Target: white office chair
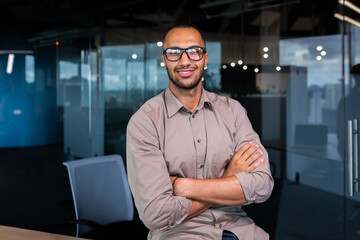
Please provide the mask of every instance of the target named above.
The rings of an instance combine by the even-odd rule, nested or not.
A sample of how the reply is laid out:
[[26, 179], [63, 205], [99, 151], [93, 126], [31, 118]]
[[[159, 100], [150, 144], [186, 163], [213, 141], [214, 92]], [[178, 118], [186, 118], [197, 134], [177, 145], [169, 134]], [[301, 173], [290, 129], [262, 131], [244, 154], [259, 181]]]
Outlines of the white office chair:
[[[140, 224], [133, 222], [133, 202], [127, 179], [123, 161], [121, 155], [110, 155], [108, 156], [96, 157], [65, 162], [63, 164], [67, 167], [71, 186], [76, 216], [77, 229], [76, 236], [83, 236], [85, 232], [88, 232], [95, 229], [98, 233], [101, 227], [115, 223], [122, 223], [127, 222], [126, 228], [129, 228], [129, 222], [134, 224], [136, 228]], [[116, 227], [120, 232], [125, 231], [120, 228]], [[100, 237], [99, 239], [105, 239]]]

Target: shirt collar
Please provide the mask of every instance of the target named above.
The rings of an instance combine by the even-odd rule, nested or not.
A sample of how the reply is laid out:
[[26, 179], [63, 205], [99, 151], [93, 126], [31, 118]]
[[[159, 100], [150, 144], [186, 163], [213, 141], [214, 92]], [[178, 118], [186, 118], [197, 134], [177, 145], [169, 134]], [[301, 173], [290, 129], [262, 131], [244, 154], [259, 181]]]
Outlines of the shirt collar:
[[[170, 118], [177, 113], [180, 109], [185, 108], [183, 105], [175, 96], [170, 90], [168, 87], [165, 91], [165, 95], [164, 96], [167, 110], [168, 118]], [[202, 93], [198, 107], [197, 106], [196, 110], [200, 110], [201, 109], [205, 106], [207, 105], [211, 108], [212, 108], [209, 96], [208, 97], [208, 92], [204, 89], [202, 89]]]

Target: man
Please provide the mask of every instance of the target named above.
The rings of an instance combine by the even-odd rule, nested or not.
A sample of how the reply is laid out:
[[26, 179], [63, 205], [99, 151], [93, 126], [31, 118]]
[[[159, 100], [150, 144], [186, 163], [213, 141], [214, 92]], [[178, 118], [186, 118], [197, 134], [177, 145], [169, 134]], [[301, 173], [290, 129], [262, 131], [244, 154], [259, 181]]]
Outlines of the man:
[[148, 101], [134, 114], [129, 122], [127, 132], [127, 166], [129, 182], [140, 218], [150, 230], [148, 239], [228, 239], [264, 239], [268, 239], [268, 234], [254, 224], [242, 209], [240, 205], [266, 201], [270, 195], [273, 187], [273, 180], [270, 173], [267, 153], [261, 145], [258, 135], [254, 132], [243, 108], [237, 101], [208, 92], [203, 89], [201, 81], [208, 57], [204, 38], [198, 30], [188, 25], [179, 25], [170, 29], [165, 35], [163, 42], [164, 49], [162, 58], [169, 76], [169, 85], [165, 91]]

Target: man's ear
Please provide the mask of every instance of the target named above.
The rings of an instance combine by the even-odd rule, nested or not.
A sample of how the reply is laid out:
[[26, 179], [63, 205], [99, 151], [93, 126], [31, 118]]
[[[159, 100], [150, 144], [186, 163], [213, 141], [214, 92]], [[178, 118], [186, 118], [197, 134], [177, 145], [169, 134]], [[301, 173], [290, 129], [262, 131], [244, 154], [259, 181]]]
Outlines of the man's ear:
[[161, 55], [163, 64], [165, 65], [163, 66], [166, 66], [165, 57], [162, 53]]
[[207, 67], [208, 57], [208, 52], [206, 52], [204, 56], [205, 63], [204, 66]]

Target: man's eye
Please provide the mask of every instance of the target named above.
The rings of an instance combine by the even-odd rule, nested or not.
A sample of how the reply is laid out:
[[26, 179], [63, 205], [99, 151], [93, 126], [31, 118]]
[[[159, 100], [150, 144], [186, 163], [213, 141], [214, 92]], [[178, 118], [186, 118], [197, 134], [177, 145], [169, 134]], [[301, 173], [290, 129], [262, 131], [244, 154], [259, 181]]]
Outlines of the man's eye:
[[169, 49], [167, 52], [170, 54], [179, 54], [180, 52], [180, 50], [178, 49]]

